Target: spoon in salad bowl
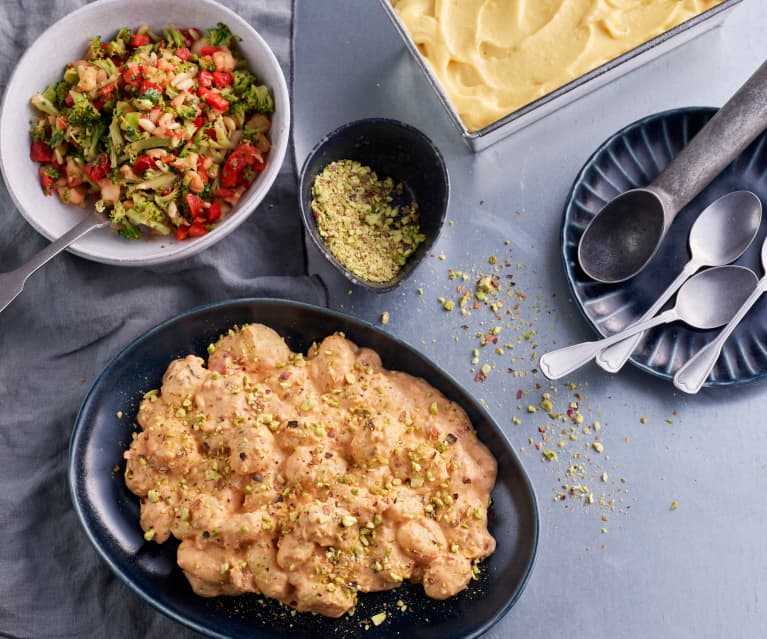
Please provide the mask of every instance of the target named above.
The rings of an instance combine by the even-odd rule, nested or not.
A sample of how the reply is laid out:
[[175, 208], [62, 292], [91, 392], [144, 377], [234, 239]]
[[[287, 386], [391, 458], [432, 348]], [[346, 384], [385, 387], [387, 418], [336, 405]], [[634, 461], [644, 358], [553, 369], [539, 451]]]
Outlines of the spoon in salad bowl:
[[710, 374], [720, 355], [726, 341], [737, 326], [757, 301], [767, 290], [767, 239], [764, 240], [761, 250], [761, 261], [765, 274], [758, 282], [755, 287], [739, 308], [736, 308], [733, 316], [716, 338], [701, 349], [678, 370], [673, 379], [673, 383], [678, 389], [691, 394], [697, 393], [701, 388]]
[[[701, 268], [726, 265], [738, 259], [751, 244], [759, 228], [762, 215], [762, 201], [751, 191], [735, 191], [722, 196], [707, 206], [694, 222], [689, 235], [689, 246], [691, 258], [684, 266], [676, 278], [637, 321], [642, 321], [654, 317], [685, 281]], [[643, 331], [601, 351], [596, 357], [596, 363], [607, 372], [616, 372], [622, 368], [642, 338]]]
[[101, 216], [94, 210], [91, 214], [41, 251], [23, 265], [12, 271], [0, 274], [0, 313], [21, 293], [28, 278], [36, 271], [69, 246], [92, 230], [103, 227], [109, 224], [108, 220]]
[[587, 363], [605, 348], [635, 334], [659, 325], [680, 320], [695, 328], [704, 329], [713, 329], [727, 324], [751, 294], [757, 283], [756, 275], [746, 267], [730, 265], [704, 270], [687, 280], [677, 294], [675, 306], [652, 318], [633, 324], [623, 331], [612, 336], [598, 340], [585, 342], [546, 353], [540, 359], [539, 366], [544, 375], [551, 380], [559, 379]]

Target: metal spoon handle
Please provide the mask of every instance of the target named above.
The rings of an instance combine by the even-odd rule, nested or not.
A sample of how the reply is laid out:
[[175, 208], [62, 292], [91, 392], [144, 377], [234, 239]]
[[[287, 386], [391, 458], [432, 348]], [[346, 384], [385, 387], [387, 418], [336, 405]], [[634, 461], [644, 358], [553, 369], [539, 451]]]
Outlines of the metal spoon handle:
[[[615, 344], [605, 348], [596, 355], [595, 361], [603, 370], [613, 373], [618, 372], [629, 358], [644, 335], [644, 330]], [[696, 260], [690, 260], [674, 280], [658, 298], [636, 322], [640, 322], [653, 317], [676, 292], [686, 280], [701, 267]]]
[[719, 357], [726, 341], [737, 326], [750, 309], [767, 289], [767, 277], [763, 277], [749, 296], [730, 321], [722, 330], [715, 339], [707, 344], [680, 368], [674, 376], [673, 381], [674, 386], [687, 393], [694, 394], [700, 390], [711, 372]]
[[109, 224], [109, 222], [94, 212], [85, 219], [76, 225], [63, 235], [43, 249], [27, 262], [13, 271], [0, 274], [0, 312], [6, 308], [18, 295], [22, 291], [27, 278], [70, 245], [87, 233], [92, 230]]
[[547, 378], [552, 380], [560, 378], [579, 368], [590, 361], [603, 349], [624, 339], [629, 336], [656, 326], [673, 321], [679, 318], [676, 309], [672, 308], [650, 319], [632, 325], [615, 335], [598, 340], [584, 342], [546, 353], [540, 358], [539, 365], [540, 369]]
[[710, 182], [767, 127], [767, 62], [765, 62], [693, 138], [651, 185], [664, 203], [666, 228], [670, 225], [677, 213], [699, 193]]

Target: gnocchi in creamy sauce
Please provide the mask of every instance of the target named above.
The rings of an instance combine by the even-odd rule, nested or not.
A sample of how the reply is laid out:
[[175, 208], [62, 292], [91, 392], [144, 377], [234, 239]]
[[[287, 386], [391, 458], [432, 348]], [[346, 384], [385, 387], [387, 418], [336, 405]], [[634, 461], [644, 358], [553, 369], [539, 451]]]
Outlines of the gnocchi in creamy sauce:
[[497, 468], [495, 459], [476, 436], [465, 412], [424, 380], [383, 368], [379, 355], [336, 334], [311, 347], [306, 356], [292, 352], [276, 331], [258, 323], [233, 329], [209, 347], [208, 363], [193, 354], [172, 362], [164, 374], [161, 390], [146, 393], [138, 413], [139, 432], [127, 452], [126, 486], [141, 499], [140, 523], [146, 539], [162, 544], [172, 535], [181, 540], [176, 558], [195, 592], [203, 596], [261, 593], [297, 609], [338, 618], [355, 606], [358, 593], [393, 589], [406, 580], [422, 583], [428, 597], [444, 600], [466, 588], [476, 570], [476, 563], [494, 552], [496, 542], [487, 529], [487, 513]]

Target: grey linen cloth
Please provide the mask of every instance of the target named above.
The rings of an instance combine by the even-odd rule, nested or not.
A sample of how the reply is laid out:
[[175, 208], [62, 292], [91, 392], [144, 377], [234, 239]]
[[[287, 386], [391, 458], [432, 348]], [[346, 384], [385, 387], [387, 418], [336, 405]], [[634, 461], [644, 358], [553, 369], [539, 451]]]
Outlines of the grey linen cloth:
[[[195, 637], [199, 636], [152, 609], [113, 575], [84, 535], [70, 500], [66, 476], [68, 443], [76, 413], [89, 388], [103, 368], [127, 343], [164, 319], [204, 303], [231, 298], [254, 296], [285, 297], [320, 304], [326, 303], [325, 290], [318, 280], [308, 277], [292, 160], [288, 158], [270, 195], [242, 226], [211, 248], [192, 258], [166, 266], [138, 269], [101, 265], [66, 253], [59, 256], [31, 278], [22, 294], [0, 316], [0, 532], [0, 636], [43, 638]], [[78, 0], [4, 0], [0, 5], [0, 91], [4, 90], [16, 62], [37, 36], [56, 20], [85, 3]], [[289, 78], [291, 59], [292, 6], [290, 0], [221, 0], [256, 27], [273, 48]], [[9, 198], [5, 185], [0, 183], [0, 272], [17, 267], [46, 245], [46, 241], [26, 223]]]

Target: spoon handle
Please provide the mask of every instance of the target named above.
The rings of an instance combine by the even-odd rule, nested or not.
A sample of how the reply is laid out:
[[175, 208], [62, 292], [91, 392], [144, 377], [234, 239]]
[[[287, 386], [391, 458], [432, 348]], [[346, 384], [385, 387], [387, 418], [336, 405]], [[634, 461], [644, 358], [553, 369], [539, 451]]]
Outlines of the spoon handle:
[[652, 186], [663, 200], [666, 211], [666, 227], [670, 225], [677, 213], [688, 203], [710, 182], [767, 127], [767, 62], [764, 62], [735, 94], [718, 111], [653, 182]]
[[[607, 347], [597, 354], [595, 360], [598, 366], [608, 372], [614, 373], [619, 371], [629, 358], [644, 335], [644, 330], [615, 344]], [[696, 261], [690, 260], [674, 280], [658, 298], [636, 322], [644, 321], [654, 316], [690, 276], [696, 272], [700, 266]]]
[[0, 312], [6, 308], [21, 292], [27, 279], [36, 271], [78, 239], [93, 229], [107, 225], [109, 222], [94, 212], [72, 228], [63, 235], [43, 249], [23, 265], [12, 271], [0, 274]]
[[547, 378], [552, 380], [561, 378], [587, 363], [603, 349], [624, 339], [629, 336], [659, 325], [673, 321], [679, 318], [676, 309], [672, 308], [652, 318], [632, 325], [615, 335], [598, 340], [584, 342], [546, 353], [540, 358], [539, 365], [540, 369]]
[[719, 357], [725, 342], [739, 323], [764, 292], [767, 287], [767, 277], [763, 277], [749, 296], [730, 321], [722, 330], [715, 339], [707, 344], [680, 368], [674, 376], [673, 381], [674, 386], [686, 393], [695, 394], [700, 390], [711, 372]]

